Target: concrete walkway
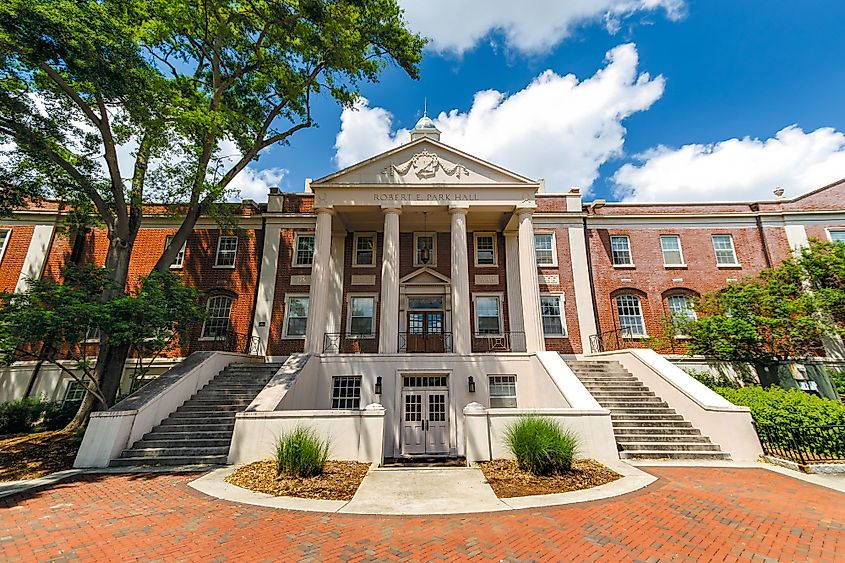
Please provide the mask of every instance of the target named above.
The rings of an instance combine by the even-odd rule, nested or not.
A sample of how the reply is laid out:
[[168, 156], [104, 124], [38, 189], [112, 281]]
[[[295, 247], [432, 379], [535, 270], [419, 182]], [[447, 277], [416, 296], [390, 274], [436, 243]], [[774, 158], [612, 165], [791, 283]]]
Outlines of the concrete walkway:
[[344, 513], [365, 514], [400, 514], [409, 515], [432, 514], [452, 514], [472, 512], [488, 512], [510, 509], [496, 497], [492, 489], [486, 482], [479, 468], [424, 468], [414, 469], [404, 468], [371, 470], [365, 477], [352, 500], [338, 512]]

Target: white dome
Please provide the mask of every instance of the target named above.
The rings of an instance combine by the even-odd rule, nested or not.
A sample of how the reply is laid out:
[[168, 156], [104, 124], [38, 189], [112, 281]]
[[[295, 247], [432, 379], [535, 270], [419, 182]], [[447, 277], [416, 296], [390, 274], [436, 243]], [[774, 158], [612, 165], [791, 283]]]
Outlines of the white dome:
[[426, 114], [415, 124], [415, 129], [430, 129], [437, 130], [434, 123]]

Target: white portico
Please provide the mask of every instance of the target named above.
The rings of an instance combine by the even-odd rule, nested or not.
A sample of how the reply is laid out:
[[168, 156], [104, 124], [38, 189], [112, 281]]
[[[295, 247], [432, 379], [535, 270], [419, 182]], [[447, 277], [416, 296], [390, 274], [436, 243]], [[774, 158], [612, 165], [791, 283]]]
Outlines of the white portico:
[[[540, 311], [532, 216], [536, 207], [535, 196], [543, 185], [439, 143], [439, 134], [425, 117], [412, 133], [412, 142], [310, 184], [317, 219], [309, 300], [310, 306], [305, 352], [343, 351], [338, 339], [371, 337], [379, 344], [360, 342], [357, 349], [385, 354], [429, 352], [468, 354], [485, 350], [478, 340], [496, 338], [501, 351], [535, 352], [545, 349], [539, 315], [521, 315], [521, 310]], [[353, 295], [374, 293], [372, 334], [362, 335], [346, 329], [344, 303]], [[355, 260], [370, 250], [364, 264]], [[345, 297], [339, 301], [329, 297], [337, 292]], [[506, 302], [517, 299], [509, 308]]]

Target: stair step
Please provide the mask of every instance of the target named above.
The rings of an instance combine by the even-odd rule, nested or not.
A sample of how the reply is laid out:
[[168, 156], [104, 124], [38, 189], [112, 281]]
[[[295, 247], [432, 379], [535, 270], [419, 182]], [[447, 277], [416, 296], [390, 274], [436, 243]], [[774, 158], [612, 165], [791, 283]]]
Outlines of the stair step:
[[677, 413], [672, 409], [667, 407], [637, 406], [626, 406], [622, 407], [609, 407], [612, 414], [642, 414], [665, 415], [672, 415]]
[[242, 412], [247, 405], [237, 405], [214, 403], [205, 402], [203, 403], [196, 403], [190, 401], [177, 408], [177, 413], [198, 412]]
[[633, 408], [642, 407], [668, 408], [668, 404], [657, 397], [642, 397], [644, 398], [622, 399], [606, 399], [608, 398], [597, 399], [598, 402], [604, 407], [612, 409], [622, 407], [629, 407]]
[[719, 446], [711, 443], [691, 442], [637, 442], [635, 443], [625, 443], [623, 446], [623, 451], [633, 452], [634, 451], [661, 451], [672, 452], [676, 451], [693, 452], [710, 452], [714, 451], [719, 452], [720, 450]]
[[[168, 426], [161, 430], [157, 431], [154, 429], [146, 434], [142, 438], [141, 442], [151, 441], [182, 440], [186, 439], [195, 440], [225, 440], [230, 442], [232, 433], [233, 426], [221, 431], [206, 430], [204, 426], [196, 430], [176, 431], [166, 431], [173, 429], [173, 426]], [[163, 427], [156, 427], [160, 429]]]
[[155, 458], [131, 457], [126, 457], [116, 458], [110, 462], [110, 466], [140, 466], [144, 465], [149, 466], [153, 465], [168, 466], [195, 465], [222, 465], [227, 463], [228, 455], [209, 455], [207, 456], [162, 456]]
[[611, 421], [633, 421], [646, 423], [650, 424], [654, 421], [664, 422], [685, 421], [681, 415], [673, 414], [650, 414], [644, 413], [640, 414], [624, 413], [617, 413], [611, 412]]
[[[671, 426], [657, 426], [654, 420], [640, 426], [633, 426], [623, 421], [625, 425], [618, 424], [614, 424], [614, 431], [617, 437], [623, 436], [662, 435], [683, 435], [687, 436], [700, 435], [700, 430], [692, 427], [690, 423], [671, 423]], [[680, 426], [680, 424], [686, 424], [686, 426]]]
[[168, 419], [177, 418], [225, 418], [234, 420], [236, 412], [234, 411], [221, 411], [209, 408], [202, 410], [180, 411], [172, 413]]
[[678, 443], [710, 443], [709, 438], [702, 436], [686, 434], [660, 434], [654, 432], [655, 428], [648, 434], [625, 434], [615, 433], [615, 438], [618, 444], [637, 444], [646, 442], [651, 443], [659, 442]]
[[158, 426], [152, 429], [150, 433], [154, 433], [158, 431], [171, 433], [172, 432], [200, 432], [204, 431], [213, 432], [227, 432], [231, 435], [235, 423], [234, 419], [226, 419], [221, 421], [213, 419], [209, 422], [203, 423], [202, 421], [194, 419], [166, 419]]
[[231, 436], [226, 436], [215, 438], [200, 438], [192, 434], [182, 434], [175, 438], [165, 438], [161, 434], [148, 438], [144, 438], [133, 445], [132, 450], [193, 448], [228, 448], [231, 443]]
[[621, 459], [649, 460], [670, 459], [712, 460], [730, 460], [729, 454], [718, 451], [699, 452], [691, 451], [637, 451], [633, 452], [627, 451], [620, 451], [619, 455]]
[[169, 455], [186, 457], [190, 456], [228, 455], [229, 446], [205, 447], [197, 447], [187, 446], [185, 447], [166, 447], [144, 448], [132, 448], [124, 450], [122, 457], [137, 458], [155, 458]]

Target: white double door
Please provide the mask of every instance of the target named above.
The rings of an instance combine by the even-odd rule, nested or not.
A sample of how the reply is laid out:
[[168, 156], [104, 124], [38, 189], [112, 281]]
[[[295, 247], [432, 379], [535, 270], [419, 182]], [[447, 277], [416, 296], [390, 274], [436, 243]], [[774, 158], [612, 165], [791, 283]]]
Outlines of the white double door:
[[449, 413], [448, 390], [406, 390], [402, 392], [402, 454], [407, 455], [416, 455], [423, 454], [436, 455], [449, 453]]

